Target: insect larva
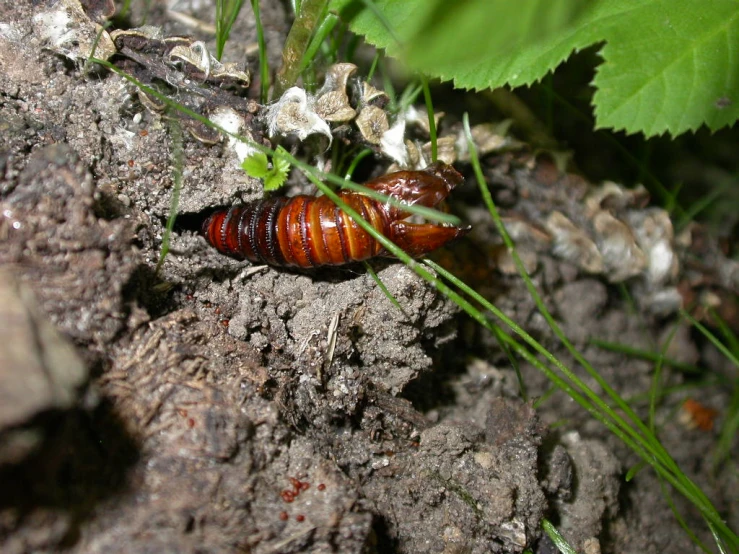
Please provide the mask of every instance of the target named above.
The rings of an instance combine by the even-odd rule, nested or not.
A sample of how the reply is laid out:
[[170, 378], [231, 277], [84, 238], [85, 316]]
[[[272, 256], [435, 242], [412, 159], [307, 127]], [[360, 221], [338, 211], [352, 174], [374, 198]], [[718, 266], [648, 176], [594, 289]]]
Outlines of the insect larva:
[[[300, 195], [289, 198], [280, 197], [263, 200], [216, 211], [205, 220], [201, 230], [208, 242], [220, 252], [233, 257], [278, 266], [308, 268], [326, 265], [337, 265], [364, 260], [386, 254], [385, 248], [326, 197]], [[342, 200], [357, 212], [377, 230], [413, 257], [417, 257], [429, 252], [466, 233], [470, 228], [427, 223], [418, 225], [404, 220], [411, 215], [402, 208], [378, 201], [360, 193], [343, 191], [338, 194]], [[453, 167], [438, 161], [422, 171], [399, 171], [368, 182], [365, 186], [410, 205], [437, 206], [463, 178]]]

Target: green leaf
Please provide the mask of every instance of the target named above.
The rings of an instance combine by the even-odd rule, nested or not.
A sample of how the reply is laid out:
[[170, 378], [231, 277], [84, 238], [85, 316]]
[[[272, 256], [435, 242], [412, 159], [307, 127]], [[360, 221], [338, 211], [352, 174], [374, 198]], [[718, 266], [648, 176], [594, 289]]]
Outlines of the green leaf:
[[631, 132], [642, 131], [648, 136], [669, 132], [674, 135], [690, 130], [695, 130], [704, 123], [713, 131], [733, 123], [739, 116], [739, 2], [732, 0], [713, 0], [709, 3], [697, 3], [684, 0], [662, 0], [645, 2], [621, 16], [619, 23], [608, 29], [607, 42], [601, 53], [605, 61], [598, 69], [594, 84], [597, 89], [593, 100], [598, 127], [610, 127]]
[[601, 53], [604, 59], [592, 84], [597, 88], [594, 101], [597, 126], [653, 135], [668, 132], [676, 134], [695, 129], [705, 122], [712, 131], [735, 122], [739, 113], [739, 0], [711, 0], [708, 4], [687, 0], [531, 0], [522, 3], [505, 0], [403, 0], [332, 0], [331, 6], [367, 41], [406, 61], [410, 68], [452, 82], [459, 88], [480, 89], [533, 84], [577, 50], [605, 42]]
[[278, 146], [275, 152], [275, 156], [273, 157], [274, 171], [275, 171], [288, 175], [291, 167], [290, 162], [282, 155], [286, 153], [286, 151], [282, 146]]
[[468, 0], [452, 2], [445, 0], [372, 0], [375, 10], [364, 7], [364, 2], [359, 0], [332, 0], [331, 6], [346, 19], [351, 19], [351, 30], [365, 36], [367, 42], [385, 49], [390, 55], [404, 59], [412, 68], [446, 80], [454, 80], [456, 87], [482, 89], [510, 84], [514, 86], [533, 83], [569, 56], [578, 45], [568, 38], [577, 30], [579, 20], [583, 19], [596, 3], [591, 0], [528, 0], [524, 2], [511, 2], [507, 0]]
[[272, 159], [273, 167], [265, 178], [264, 185], [265, 191], [271, 191], [279, 189], [286, 181], [290, 171], [291, 165], [284, 155], [288, 153], [282, 146], [278, 146]]
[[351, 22], [350, 27], [356, 33], [363, 35], [367, 42], [380, 48], [384, 48], [389, 55], [399, 57], [401, 53], [401, 42], [405, 43], [419, 31], [423, 22], [442, 3], [437, 0], [412, 0], [404, 1], [382, 0], [371, 0], [367, 3], [361, 0], [331, 0], [329, 8], [339, 13], [343, 20]]
[[265, 178], [264, 183], [264, 191], [273, 191], [278, 189], [283, 186], [287, 178], [287, 174], [281, 172], [273, 171]]
[[241, 165], [245, 172], [250, 176], [254, 178], [265, 178], [269, 173], [269, 168], [267, 155], [261, 152], [257, 152], [244, 159]]
[[[529, 84], [537, 80], [569, 56], [578, 44], [568, 39], [576, 31], [582, 16], [592, 9], [592, 3], [584, 0], [530, 0], [523, 2], [512, 2], [508, 0], [469, 0], [461, 3], [453, 10], [449, 10], [447, 2], [431, 16], [408, 46], [407, 60], [410, 65], [426, 72], [435, 69], [443, 79], [452, 79], [462, 88], [488, 88], [492, 77], [512, 85]], [[479, 71], [489, 62], [498, 68], [497, 72]], [[431, 44], [423, 44], [421, 37], [441, 37]]]

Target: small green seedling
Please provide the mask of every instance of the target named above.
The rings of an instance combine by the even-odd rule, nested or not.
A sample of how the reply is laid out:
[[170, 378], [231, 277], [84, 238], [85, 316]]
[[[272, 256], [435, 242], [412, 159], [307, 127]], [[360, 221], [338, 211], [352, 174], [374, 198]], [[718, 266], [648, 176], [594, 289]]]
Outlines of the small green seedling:
[[273, 191], [282, 187], [288, 178], [291, 167], [290, 163], [284, 155], [288, 153], [283, 147], [278, 146], [272, 158], [272, 162], [270, 163], [266, 154], [258, 152], [246, 158], [242, 163], [242, 167], [247, 174], [252, 177], [264, 180], [264, 191]]

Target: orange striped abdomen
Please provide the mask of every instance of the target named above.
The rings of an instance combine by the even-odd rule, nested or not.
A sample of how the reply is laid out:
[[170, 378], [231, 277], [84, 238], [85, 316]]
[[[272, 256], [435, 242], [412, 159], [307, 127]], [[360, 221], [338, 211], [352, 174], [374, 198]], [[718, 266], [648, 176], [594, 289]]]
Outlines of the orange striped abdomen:
[[[301, 195], [290, 198], [273, 198], [217, 211], [204, 222], [202, 230], [209, 243], [224, 254], [258, 263], [306, 268], [328, 265], [337, 265], [364, 260], [383, 253], [383, 247], [325, 196], [317, 197]], [[381, 204], [366, 196], [350, 192], [341, 192], [340, 197], [382, 234], [388, 235], [390, 231], [388, 219]]]

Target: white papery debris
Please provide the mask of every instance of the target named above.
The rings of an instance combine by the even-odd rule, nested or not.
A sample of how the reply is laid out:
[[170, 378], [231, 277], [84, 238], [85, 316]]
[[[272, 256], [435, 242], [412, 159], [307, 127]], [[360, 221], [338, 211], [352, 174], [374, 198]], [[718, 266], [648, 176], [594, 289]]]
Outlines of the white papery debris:
[[[209, 117], [210, 121], [229, 133], [238, 134], [247, 138], [251, 139], [246, 126], [244, 118], [231, 108], [225, 107], [219, 107]], [[227, 137], [227, 143], [226, 147], [234, 152], [240, 164], [248, 157], [259, 151], [246, 142], [240, 140], [230, 134]]]
[[85, 60], [91, 56], [101, 59], [107, 59], [115, 53], [116, 49], [110, 36], [100, 25], [91, 21], [82, 8], [78, 0], [61, 0], [49, 9], [33, 16], [33, 30], [36, 36], [40, 37], [45, 46], [51, 50], [73, 60]]
[[404, 142], [406, 124], [405, 119], [400, 118], [393, 126], [382, 134], [380, 141], [381, 149], [383, 153], [397, 162], [402, 167], [408, 167], [408, 151]]
[[329, 138], [329, 145], [333, 141], [330, 126], [315, 112], [315, 99], [304, 90], [298, 87], [292, 87], [285, 92], [278, 101], [267, 109], [267, 123], [270, 136], [283, 135], [295, 135], [302, 141], [312, 134], [321, 134]]

